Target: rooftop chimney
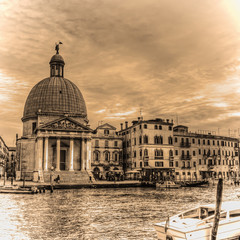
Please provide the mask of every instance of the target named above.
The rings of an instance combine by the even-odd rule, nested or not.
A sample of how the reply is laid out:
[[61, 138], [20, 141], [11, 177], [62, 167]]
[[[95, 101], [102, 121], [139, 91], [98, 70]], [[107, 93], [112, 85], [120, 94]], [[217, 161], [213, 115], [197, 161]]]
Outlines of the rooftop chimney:
[[123, 123], [119, 124], [121, 125], [121, 130], [123, 130]]
[[125, 122], [125, 127], [128, 128], [128, 121]]

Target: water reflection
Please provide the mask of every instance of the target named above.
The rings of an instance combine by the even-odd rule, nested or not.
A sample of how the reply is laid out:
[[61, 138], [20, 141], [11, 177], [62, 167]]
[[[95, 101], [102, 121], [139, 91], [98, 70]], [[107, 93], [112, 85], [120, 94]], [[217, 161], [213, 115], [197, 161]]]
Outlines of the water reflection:
[[[101, 240], [120, 239], [156, 239], [156, 235], [153, 224], [180, 211], [184, 210], [201, 203], [211, 203], [215, 202], [215, 188], [189, 188], [164, 191], [157, 190], [149, 188], [129, 188], [127, 189], [90, 189], [68, 190], [60, 190], [56, 191], [52, 194], [48, 193], [36, 195], [0, 195], [1, 202], [0, 215], [0, 231], [1, 235], [0, 239], [85, 239], [97, 239]], [[230, 186], [224, 188], [224, 193], [223, 200], [238, 200], [237, 195], [240, 191], [240, 188]]]

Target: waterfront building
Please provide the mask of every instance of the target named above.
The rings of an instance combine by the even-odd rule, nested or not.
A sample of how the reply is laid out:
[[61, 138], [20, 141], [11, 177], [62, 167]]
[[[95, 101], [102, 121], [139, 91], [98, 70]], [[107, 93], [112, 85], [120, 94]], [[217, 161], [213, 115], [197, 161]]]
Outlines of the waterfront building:
[[115, 127], [107, 123], [99, 126], [93, 131], [92, 138], [92, 165], [91, 163], [93, 174], [96, 179], [107, 179], [111, 177], [111, 175], [118, 178], [123, 175], [122, 166], [122, 138], [118, 134]]
[[125, 122], [125, 127], [123, 130], [123, 124], [121, 124], [121, 129], [118, 134], [123, 137], [123, 161], [125, 173], [128, 176], [135, 179], [141, 177], [148, 178], [162, 179], [173, 174], [174, 170], [174, 157], [173, 153], [174, 149], [173, 142], [173, 121], [165, 120], [159, 118], [150, 120], [143, 120], [142, 118], [138, 118], [136, 121], [132, 121], [132, 125], [128, 127], [128, 122]]
[[87, 111], [84, 99], [81, 92], [75, 84], [64, 77], [64, 69], [65, 63], [63, 58], [59, 53], [59, 46], [56, 44], [56, 54], [51, 57], [50, 64], [50, 76], [37, 83], [32, 89], [29, 94], [26, 101], [22, 118], [23, 126], [23, 132], [21, 137], [17, 141], [17, 158], [19, 161], [18, 172], [19, 178], [37, 181], [49, 181], [51, 173], [54, 169], [54, 176], [59, 175], [62, 182], [69, 182], [86, 181], [91, 173], [91, 140], [92, 130], [88, 124]]
[[188, 131], [188, 127], [181, 125], [174, 127], [173, 131], [174, 143], [174, 153], [175, 175], [176, 179], [181, 180], [192, 180], [210, 178], [219, 178], [230, 179], [235, 178], [239, 176], [239, 156], [238, 139], [229, 137], [219, 136], [210, 134], [206, 134], [192, 133]]
[[9, 153], [8, 148], [5, 142], [1, 136], [0, 137], [0, 177], [4, 176], [4, 171], [5, 173], [6, 166], [9, 160]]

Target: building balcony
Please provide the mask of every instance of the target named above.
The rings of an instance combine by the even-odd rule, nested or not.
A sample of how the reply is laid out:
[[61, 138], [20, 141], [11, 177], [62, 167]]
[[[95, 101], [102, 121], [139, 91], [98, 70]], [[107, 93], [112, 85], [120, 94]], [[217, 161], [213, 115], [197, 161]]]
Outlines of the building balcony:
[[192, 158], [192, 156], [190, 155], [181, 155], [181, 160], [191, 160]]
[[149, 156], [144, 156], [143, 159], [144, 161], [148, 161], [149, 160]]
[[175, 160], [174, 159], [174, 156], [170, 156], [169, 159], [171, 161]]
[[158, 159], [161, 160], [165, 158], [162, 156], [155, 156], [155, 159], [158, 160]]
[[191, 147], [191, 143], [187, 142], [181, 142], [180, 145], [180, 147], [185, 148], [190, 148]]

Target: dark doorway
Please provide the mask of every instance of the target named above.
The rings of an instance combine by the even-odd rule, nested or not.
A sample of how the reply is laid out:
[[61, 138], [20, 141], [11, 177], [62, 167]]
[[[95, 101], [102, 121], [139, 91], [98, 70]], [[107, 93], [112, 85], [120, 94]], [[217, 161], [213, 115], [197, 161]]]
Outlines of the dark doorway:
[[60, 170], [66, 170], [66, 151], [64, 150], [60, 150]]

